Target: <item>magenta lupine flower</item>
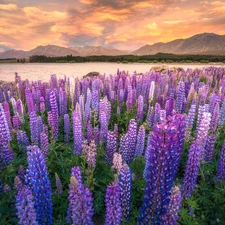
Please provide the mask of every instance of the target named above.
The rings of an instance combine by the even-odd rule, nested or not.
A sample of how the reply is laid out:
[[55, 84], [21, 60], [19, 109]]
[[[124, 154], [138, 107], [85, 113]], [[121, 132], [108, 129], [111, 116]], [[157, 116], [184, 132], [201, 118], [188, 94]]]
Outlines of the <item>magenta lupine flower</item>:
[[185, 138], [187, 140], [189, 140], [191, 132], [194, 122], [195, 115], [196, 109], [196, 104], [192, 104], [190, 109], [188, 113], [188, 116], [186, 118], [186, 129], [185, 127], [186, 131]]
[[141, 122], [143, 117], [143, 105], [144, 107], [143, 96], [141, 95], [139, 95], [138, 100], [138, 106], [137, 113], [136, 117], [137, 121]]
[[45, 101], [44, 97], [41, 96], [39, 101], [40, 103], [40, 112], [43, 114], [45, 111]]
[[108, 125], [107, 118], [105, 112], [101, 112], [100, 115], [99, 119], [100, 125], [100, 141], [102, 141], [102, 142], [106, 140], [107, 138], [108, 129]]
[[57, 173], [55, 173], [56, 185], [57, 190], [56, 191], [57, 195], [61, 195], [63, 191], [62, 188], [62, 184], [60, 179]]
[[216, 140], [216, 135], [214, 134], [209, 134], [207, 137], [205, 149], [205, 159], [208, 163], [209, 162], [212, 160], [214, 148]]
[[148, 167], [146, 170], [146, 185], [143, 202], [138, 220], [138, 224], [149, 224], [153, 223], [157, 224], [161, 224], [163, 215], [165, 215], [167, 207], [169, 203], [169, 198], [175, 177], [179, 166], [181, 155], [183, 151], [184, 138], [185, 116], [178, 114], [168, 118], [168, 120], [161, 124], [155, 124], [153, 128], [153, 132], [151, 135], [151, 144], [148, 148], [147, 160], [148, 162]]
[[144, 150], [145, 138], [145, 129], [143, 125], [142, 124], [139, 128], [137, 139], [137, 141], [135, 153], [136, 156], [142, 156]]
[[114, 132], [112, 131], [108, 131], [107, 138], [106, 152], [105, 159], [107, 164], [112, 164], [113, 160], [113, 156], [117, 149], [117, 145], [116, 136]]
[[225, 142], [224, 142], [220, 153], [220, 157], [218, 165], [218, 169], [217, 176], [219, 179], [225, 179]]
[[159, 122], [162, 123], [166, 120], [166, 111], [164, 110], [160, 110], [160, 117]]
[[68, 114], [64, 114], [64, 142], [67, 143], [69, 142], [70, 138], [70, 119]]
[[80, 118], [77, 111], [75, 109], [72, 114], [73, 127], [74, 141], [74, 151], [73, 149], [74, 154], [76, 154], [80, 155], [82, 150], [82, 143], [83, 139], [82, 126], [80, 119]]
[[70, 180], [69, 189], [69, 194], [68, 198], [69, 202], [68, 210], [66, 219], [68, 223], [75, 224], [88, 224], [93, 225], [92, 218], [94, 213], [93, 206], [93, 200], [92, 195], [89, 189], [87, 188], [85, 189], [83, 184], [82, 183], [81, 185], [73, 175]]
[[92, 124], [91, 125], [90, 120], [88, 120], [86, 128], [86, 135], [88, 143], [90, 143], [90, 141], [91, 141], [93, 137], [92, 136], [92, 129], [93, 131]]
[[34, 198], [31, 191], [28, 187], [24, 186], [22, 186], [18, 191], [17, 195], [15, 196], [16, 200], [16, 204], [17, 214], [16, 212], [18, 219], [19, 219], [18, 224], [22, 225], [26, 224], [27, 225], [38, 225], [38, 223], [36, 219], [37, 218], [35, 209], [34, 204]]
[[122, 216], [127, 220], [128, 220], [130, 216], [131, 198], [131, 190], [132, 174], [130, 169], [128, 165], [127, 164], [123, 164], [122, 168], [120, 170], [119, 179], [120, 195], [122, 212]]
[[30, 113], [35, 111], [33, 97], [31, 92], [29, 88], [28, 90], [26, 87], [25, 92], [26, 102], [28, 110], [29, 115]]
[[14, 116], [12, 117], [13, 127], [15, 129], [21, 129], [21, 125], [20, 120], [18, 116]]
[[96, 146], [94, 140], [91, 140], [90, 144], [88, 148], [87, 155], [87, 161], [88, 167], [95, 167], [96, 165], [96, 154], [97, 156]]
[[186, 198], [190, 198], [192, 193], [193, 192], [196, 185], [197, 178], [200, 164], [201, 156], [201, 154], [203, 150], [201, 145], [199, 141], [194, 141], [189, 150], [185, 173], [183, 182], [182, 191], [182, 195]]
[[8, 102], [5, 101], [3, 104], [4, 105], [4, 109], [6, 120], [8, 124], [8, 126], [11, 130], [12, 126], [10, 112], [10, 108]]
[[159, 103], [156, 103], [155, 106], [155, 111], [154, 120], [154, 124], [159, 123], [161, 121], [160, 118], [161, 112], [161, 108]]
[[30, 127], [31, 139], [32, 145], [39, 145], [39, 133], [38, 120], [35, 112], [31, 112], [30, 115]]
[[162, 224], [165, 225], [177, 225], [177, 220], [179, 219], [179, 215], [178, 215], [180, 211], [182, 205], [181, 204], [182, 198], [180, 188], [178, 186], [174, 186], [172, 189], [172, 193], [170, 197], [170, 202], [167, 208], [167, 213], [164, 215], [162, 220], [163, 220]]
[[37, 216], [37, 220], [39, 224], [44, 224], [48, 225], [52, 224], [52, 214], [53, 210], [52, 201], [52, 190], [50, 185], [50, 181], [48, 177], [48, 173], [45, 161], [43, 154], [40, 149], [36, 146], [29, 146], [27, 149], [27, 155], [28, 155], [27, 159], [28, 163], [27, 176], [27, 180], [32, 191], [34, 195], [35, 204], [35, 208]]
[[118, 183], [114, 182], [114, 183], [108, 185], [106, 190], [105, 201], [106, 208], [105, 225], [119, 225], [121, 224], [122, 216], [122, 211], [120, 197], [120, 188]]
[[128, 130], [127, 132], [129, 143], [129, 149], [126, 155], [127, 155], [127, 159], [125, 159], [128, 164], [132, 162], [134, 158], [135, 154], [136, 145], [137, 133], [137, 124], [135, 120], [133, 119], [131, 119], [128, 126]]
[[52, 137], [54, 140], [58, 140], [59, 123], [58, 108], [56, 97], [56, 95], [54, 91], [51, 91], [50, 94], [50, 101], [51, 111], [52, 121], [51, 125]]
[[40, 148], [43, 154], [45, 159], [47, 160], [47, 158], [49, 150], [49, 144], [48, 135], [45, 134], [47, 133], [41, 132], [40, 137]]
[[51, 111], [49, 111], [47, 112], [48, 116], [48, 123], [49, 127], [52, 127], [53, 120], [52, 119], [52, 115]]
[[7, 184], [5, 184], [3, 188], [4, 193], [8, 193], [11, 192], [11, 187]]

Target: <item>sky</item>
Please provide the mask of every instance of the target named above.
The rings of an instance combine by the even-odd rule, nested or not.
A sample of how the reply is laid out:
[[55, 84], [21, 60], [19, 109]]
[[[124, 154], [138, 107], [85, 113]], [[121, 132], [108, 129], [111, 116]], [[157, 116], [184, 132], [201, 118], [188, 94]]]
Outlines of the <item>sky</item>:
[[97, 46], [109, 46], [124, 50], [135, 50], [144, 45], [159, 42], [167, 42], [176, 39], [183, 38], [187, 38], [197, 34], [206, 32], [210, 33], [225, 34], [225, 0], [210, 1], [186, 0], [100, 0], [4, 0], [0, 0], [0, 49], [10, 48], [15, 49], [29, 50], [38, 46], [52, 44], [67, 47], [92, 45]]

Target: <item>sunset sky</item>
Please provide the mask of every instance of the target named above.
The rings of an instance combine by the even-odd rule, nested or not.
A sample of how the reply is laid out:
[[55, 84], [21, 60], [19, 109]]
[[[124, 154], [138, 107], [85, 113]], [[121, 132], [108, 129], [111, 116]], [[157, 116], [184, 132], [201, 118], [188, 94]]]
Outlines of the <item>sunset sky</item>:
[[146, 44], [152, 44], [156, 42], [165, 42], [180, 38], [186, 38], [199, 33], [207, 32], [211, 32], [219, 34], [225, 34], [225, 0], [215, 1], [175, 0], [141, 0], [137, 1], [129, 0], [57, 0], [53, 1], [45, 0], [0, 0], [0, 48], [5, 48], [4, 46], [15, 49], [29, 50], [39, 45], [53, 44], [66, 47], [90, 45], [112, 46], [119, 49], [128, 50], [134, 50]]

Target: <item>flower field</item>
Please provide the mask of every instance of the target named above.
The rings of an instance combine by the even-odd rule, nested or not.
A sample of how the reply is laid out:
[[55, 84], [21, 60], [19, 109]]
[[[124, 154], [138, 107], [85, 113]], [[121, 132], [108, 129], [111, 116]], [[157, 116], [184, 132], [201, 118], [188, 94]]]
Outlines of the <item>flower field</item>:
[[0, 225], [14, 224], [29, 225], [60, 225], [69, 224], [80, 225], [103, 224], [107, 225], [128, 224], [146, 225], [151, 224], [162, 225], [189, 224], [225, 224], [225, 67], [209, 67], [207, 68], [163, 73], [155, 72], [140, 74], [119, 71], [114, 75], [102, 75], [80, 79], [69, 78], [57, 79], [57, 75], [51, 75], [49, 82], [23, 80], [15, 73], [15, 82], [0, 84]]

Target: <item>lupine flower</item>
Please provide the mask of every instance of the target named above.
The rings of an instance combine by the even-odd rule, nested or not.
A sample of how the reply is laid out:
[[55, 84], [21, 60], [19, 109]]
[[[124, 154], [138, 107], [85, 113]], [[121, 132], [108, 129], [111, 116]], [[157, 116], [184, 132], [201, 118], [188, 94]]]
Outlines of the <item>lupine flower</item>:
[[31, 137], [31, 141], [33, 145], [39, 145], [39, 133], [38, 120], [35, 112], [31, 112], [30, 115], [30, 127]]
[[71, 177], [75, 177], [77, 181], [81, 184], [82, 184], [82, 174], [79, 166], [76, 166], [72, 168], [71, 171]]
[[55, 173], [56, 185], [57, 188], [56, 193], [59, 195], [61, 195], [63, 191], [62, 188], [62, 184], [60, 179], [57, 173]]
[[11, 118], [10, 113], [10, 108], [8, 102], [4, 101], [3, 106], [4, 104], [4, 109], [6, 120], [8, 124], [8, 127], [11, 128], [12, 128]]
[[205, 107], [205, 105], [199, 105], [198, 112], [197, 123], [196, 127], [199, 127], [200, 124], [202, 119], [203, 119], [203, 113], [206, 112]]
[[189, 140], [190, 136], [194, 121], [196, 109], [196, 104], [192, 104], [190, 109], [188, 113], [188, 116], [186, 118], [186, 130], [185, 139], [188, 140]]
[[24, 111], [23, 104], [21, 100], [22, 99], [18, 99], [16, 103], [16, 105], [18, 116], [20, 120], [21, 123], [24, 123]]
[[212, 116], [210, 127], [210, 129], [213, 133], [214, 132], [216, 131], [219, 119], [219, 103], [216, 103], [216, 104], [213, 111]]
[[11, 192], [11, 187], [7, 184], [5, 184], [3, 188], [4, 193], [8, 193]]
[[98, 114], [99, 104], [99, 94], [98, 90], [94, 90], [93, 92], [92, 90], [92, 97], [91, 100], [92, 98], [91, 104], [92, 102], [92, 107], [95, 113]]
[[28, 163], [27, 175], [29, 183], [29, 185], [31, 188], [34, 195], [35, 204], [35, 208], [37, 216], [37, 220], [38, 224], [52, 224], [52, 214], [53, 210], [52, 203], [52, 190], [50, 185], [50, 181], [49, 181], [47, 169], [42, 151], [36, 146], [31, 146], [26, 149], [28, 149], [27, 153], [28, 157], [27, 159]]
[[17, 142], [18, 146], [22, 147], [23, 148], [24, 148], [30, 145], [30, 143], [25, 131], [19, 130], [18, 129], [16, 133], [17, 135]]
[[209, 134], [206, 141], [205, 152], [205, 159], [208, 163], [209, 162], [212, 160], [214, 148], [216, 140], [216, 135], [214, 134]]
[[25, 89], [26, 104], [27, 104], [28, 111], [29, 115], [30, 113], [35, 111], [33, 99], [31, 91], [29, 89]]
[[221, 150], [220, 157], [218, 165], [218, 169], [217, 176], [219, 179], [225, 179], [225, 141], [224, 143]]
[[88, 87], [86, 100], [85, 107], [85, 124], [87, 124], [87, 123], [90, 118], [90, 113], [91, 107], [90, 109], [91, 104], [91, 100], [92, 96], [90, 89]]
[[114, 132], [112, 131], [108, 131], [107, 139], [106, 152], [105, 159], [107, 164], [112, 164], [113, 160], [113, 156], [117, 149], [117, 145], [116, 136]]
[[142, 156], [144, 150], [145, 138], [145, 129], [143, 125], [141, 125], [138, 132], [137, 141], [135, 153], [136, 156]]
[[120, 115], [120, 107], [118, 105], [117, 110], [117, 115]]
[[68, 114], [65, 114], [64, 117], [64, 141], [65, 143], [69, 142], [70, 138], [70, 119]]
[[107, 118], [105, 112], [101, 112], [100, 115], [99, 119], [100, 125], [100, 141], [105, 141], [107, 138], [108, 129], [108, 125]]
[[120, 197], [120, 188], [118, 184], [119, 183], [112, 183], [107, 186], [105, 198], [106, 211], [105, 222], [104, 224], [107, 225], [118, 225], [121, 223], [122, 215], [122, 211]]
[[180, 211], [182, 198], [180, 188], [178, 186], [174, 186], [172, 190], [172, 193], [170, 197], [170, 202], [167, 208], [167, 212], [163, 217], [163, 225], [176, 225], [177, 223], [178, 218], [179, 220], [179, 215], [178, 215]]
[[91, 124], [90, 121], [90, 119], [87, 123], [87, 127], [86, 125], [87, 129], [86, 127], [87, 132], [86, 130], [87, 142], [88, 140], [89, 144], [92, 139], [92, 129], [93, 129]]
[[153, 128], [152, 127], [154, 123], [154, 112], [153, 107], [149, 105], [147, 116], [147, 120], [146, 118], [149, 128]]
[[129, 143], [128, 136], [129, 135], [126, 134], [122, 135], [122, 136], [120, 140], [120, 145], [119, 152], [122, 156], [123, 161], [126, 161], [127, 159], [127, 153], [129, 150]]
[[183, 103], [185, 99], [185, 86], [183, 81], [180, 81], [178, 87], [177, 94], [176, 105], [176, 109], [178, 112], [179, 113], [183, 113]]
[[161, 124], [156, 124], [153, 128], [153, 132], [151, 136], [151, 146], [148, 146], [149, 150], [147, 155], [148, 159], [148, 167], [146, 171], [146, 185], [144, 197], [142, 206], [140, 211], [140, 215], [138, 219], [138, 224], [148, 224], [152, 223], [161, 224], [163, 215], [165, 215], [167, 207], [169, 203], [169, 198], [171, 191], [174, 179], [177, 172], [181, 156], [183, 149], [184, 138], [185, 116], [179, 114], [168, 118], [168, 120]]
[[20, 129], [21, 127], [21, 125], [20, 120], [18, 116], [13, 116], [12, 118], [13, 124], [13, 128], [16, 129]]
[[100, 139], [99, 128], [98, 126], [95, 126], [93, 132], [93, 139], [95, 140], [95, 144], [99, 144]]
[[40, 148], [43, 154], [45, 159], [47, 160], [48, 153], [49, 149], [49, 146], [48, 135], [47, 135], [43, 132], [41, 132], [40, 137]]
[[60, 116], [65, 116], [63, 115], [67, 114], [67, 99], [66, 92], [65, 90], [61, 90], [59, 94], [59, 104], [60, 112]]
[[73, 123], [74, 142], [74, 151], [73, 149], [74, 154], [76, 154], [80, 155], [82, 150], [82, 139], [83, 141], [82, 125], [80, 119], [80, 118], [77, 111], [75, 110], [74, 110], [72, 115]]
[[18, 190], [18, 192], [15, 198], [16, 198], [16, 204], [17, 214], [16, 212], [18, 219], [19, 219], [18, 224], [23, 225], [38, 225], [35, 208], [34, 205], [34, 198], [31, 191], [27, 188], [29, 187], [23, 186]]
[[96, 157], [97, 153], [96, 150], [96, 146], [94, 142], [94, 140], [92, 140], [88, 149], [87, 154], [87, 159], [88, 167], [95, 167], [96, 165]]
[[143, 117], [143, 105], [144, 107], [143, 96], [141, 95], [139, 95], [138, 100], [138, 106], [137, 113], [136, 117], [137, 121], [141, 122]]
[[155, 81], [152, 81], [150, 86], [149, 97], [149, 101], [152, 101], [154, 97], [155, 85]]
[[39, 99], [40, 105], [40, 112], [43, 114], [45, 111], [45, 102], [44, 97], [40, 97], [40, 101]]
[[117, 170], [118, 172], [119, 173], [122, 167], [122, 158], [121, 154], [120, 154], [116, 152], [115, 152], [113, 156], [113, 164], [112, 168]]
[[131, 186], [132, 176], [131, 171], [128, 165], [127, 164], [123, 164], [122, 168], [120, 170], [119, 179], [120, 195], [122, 212], [122, 216], [126, 219], [128, 220], [130, 216], [131, 198]]
[[182, 189], [183, 194], [182, 195], [187, 198], [191, 197], [191, 195], [193, 191], [196, 184], [199, 168], [200, 164], [201, 154], [203, 150], [202, 151], [202, 147], [199, 141], [195, 141], [191, 146], [189, 150], [188, 159], [185, 172]]

